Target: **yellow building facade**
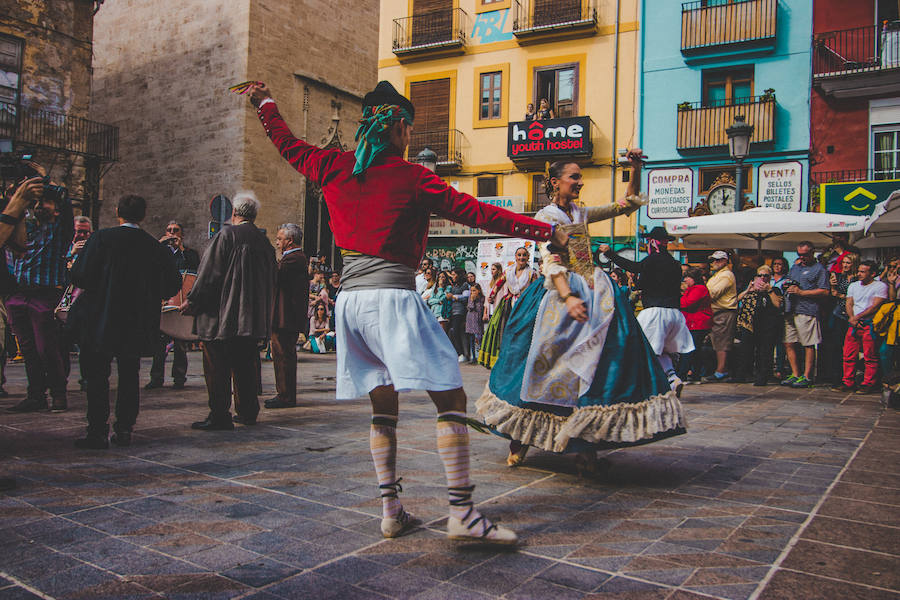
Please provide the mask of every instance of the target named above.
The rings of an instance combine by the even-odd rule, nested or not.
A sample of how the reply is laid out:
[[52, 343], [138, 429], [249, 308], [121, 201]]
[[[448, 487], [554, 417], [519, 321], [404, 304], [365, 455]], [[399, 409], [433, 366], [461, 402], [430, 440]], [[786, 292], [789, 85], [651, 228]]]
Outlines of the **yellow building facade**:
[[[624, 193], [621, 171], [616, 172], [617, 149], [633, 146], [636, 138], [635, 114], [639, 43], [636, 0], [381, 0], [379, 33], [379, 79], [387, 80], [410, 97], [417, 109], [409, 157], [410, 161], [426, 146], [438, 154], [438, 174], [459, 190], [480, 197], [502, 197], [511, 199], [506, 205], [530, 213], [548, 203], [541, 182], [547, 163], [561, 159], [577, 161], [582, 167], [585, 183], [580, 200], [587, 205], [605, 204]], [[614, 234], [617, 242], [631, 241], [635, 228], [633, 217], [623, 217], [591, 226], [591, 235], [606, 238]], [[528, 103], [539, 109], [540, 98], [546, 98], [554, 118], [548, 121], [525, 121]], [[475, 234], [461, 228], [448, 233]]]

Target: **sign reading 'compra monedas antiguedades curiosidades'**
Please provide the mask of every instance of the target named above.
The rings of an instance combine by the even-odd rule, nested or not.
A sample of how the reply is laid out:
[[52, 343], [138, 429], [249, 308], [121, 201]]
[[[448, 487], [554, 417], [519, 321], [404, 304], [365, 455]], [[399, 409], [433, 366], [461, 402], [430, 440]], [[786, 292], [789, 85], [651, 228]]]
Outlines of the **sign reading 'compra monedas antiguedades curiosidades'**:
[[571, 117], [536, 121], [525, 121], [508, 123], [508, 157], [514, 160], [533, 157], [547, 157], [573, 155], [590, 155], [592, 151], [590, 136], [590, 117]]
[[670, 218], [688, 217], [693, 201], [693, 170], [689, 168], [678, 168], [676, 169], [655, 169], [650, 171], [648, 177], [648, 200], [647, 211], [648, 217], [657, 219]]

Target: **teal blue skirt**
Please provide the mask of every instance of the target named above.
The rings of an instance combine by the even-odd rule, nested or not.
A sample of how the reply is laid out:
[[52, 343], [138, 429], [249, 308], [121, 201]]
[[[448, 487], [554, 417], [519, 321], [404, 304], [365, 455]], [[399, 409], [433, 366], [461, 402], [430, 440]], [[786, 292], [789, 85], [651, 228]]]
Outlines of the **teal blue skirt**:
[[[492, 431], [503, 437], [555, 452], [577, 452], [590, 449], [616, 448], [644, 444], [685, 433], [685, 421], [679, 400], [671, 390], [666, 376], [634, 315], [626, 290], [613, 285], [614, 312], [590, 387], [578, 400], [575, 407], [523, 401], [520, 396], [538, 311], [547, 294], [542, 277], [531, 284], [518, 300], [510, 315], [504, 331], [499, 355], [484, 394], [477, 402], [478, 413]], [[559, 301], [556, 291], [548, 301]]]

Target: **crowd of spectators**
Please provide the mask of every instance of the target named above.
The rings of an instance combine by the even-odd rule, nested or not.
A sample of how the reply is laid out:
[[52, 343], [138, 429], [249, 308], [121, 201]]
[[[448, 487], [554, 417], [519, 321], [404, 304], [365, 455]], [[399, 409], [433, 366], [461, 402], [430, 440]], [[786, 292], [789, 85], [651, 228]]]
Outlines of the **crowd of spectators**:
[[458, 362], [477, 363], [485, 324], [489, 319], [490, 303], [486, 303], [485, 295], [474, 274], [459, 267], [446, 271], [440, 271], [435, 268], [431, 259], [424, 257], [416, 274], [416, 289], [450, 339], [458, 356]]
[[[881, 269], [874, 261], [861, 261], [859, 251], [848, 244], [847, 238], [836, 234], [832, 247], [818, 251], [812, 242], [801, 242], [797, 247], [797, 258], [792, 265], [782, 256], [774, 256], [767, 264], [745, 259], [744, 264], [724, 249], [711, 253], [706, 268], [683, 265], [681, 310], [694, 341], [695, 351], [679, 357], [678, 376], [687, 383], [716, 382], [752, 383], [761, 387], [773, 381], [796, 388], [808, 388], [817, 383], [831, 386], [835, 391], [869, 393], [878, 391], [881, 383], [896, 380], [895, 348], [900, 344], [900, 312], [897, 308], [897, 297], [900, 286], [900, 256], [891, 257]], [[640, 291], [635, 289], [633, 275], [616, 268], [609, 275], [617, 285], [628, 288], [636, 299], [636, 310], [641, 310]]]

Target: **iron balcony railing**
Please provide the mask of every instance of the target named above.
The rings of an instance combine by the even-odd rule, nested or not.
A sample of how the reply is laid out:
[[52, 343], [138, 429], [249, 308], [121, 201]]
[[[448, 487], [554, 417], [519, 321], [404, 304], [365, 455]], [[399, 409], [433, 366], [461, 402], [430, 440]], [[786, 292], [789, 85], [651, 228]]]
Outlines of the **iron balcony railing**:
[[889, 27], [885, 25], [864, 27], [814, 34], [812, 44], [813, 56], [812, 67], [813, 77], [825, 77], [900, 68], [900, 27], [893, 25]]
[[734, 121], [735, 115], [743, 115], [747, 123], [754, 126], [751, 143], [766, 143], [774, 141], [774, 127], [776, 103], [774, 93], [756, 97], [738, 98], [733, 101], [719, 102], [712, 104], [699, 102], [695, 103], [680, 103], [677, 108], [677, 124], [676, 147], [680, 150], [692, 150], [727, 146], [728, 142], [726, 130]]
[[513, 34], [519, 37], [559, 30], [574, 29], [591, 29], [597, 27], [598, 19], [596, 0], [515, 0], [514, 7]]
[[463, 137], [461, 131], [454, 129], [441, 129], [412, 133], [408, 150], [408, 157], [413, 158], [426, 148], [428, 148], [437, 154], [437, 168], [442, 171], [457, 169], [463, 165], [462, 147]]
[[459, 8], [438, 10], [393, 20], [393, 53], [398, 54], [421, 52], [438, 49], [457, 48], [465, 47], [468, 24], [467, 13]]
[[736, 2], [725, 0], [700, 0], [682, 3], [681, 37], [681, 51], [688, 51], [729, 44], [755, 42], [776, 37], [777, 0], [745, 0]]
[[12, 103], [0, 102], [0, 138], [12, 139], [15, 145], [66, 151], [74, 154], [98, 158], [104, 162], [114, 162], [118, 160], [118, 142], [119, 132], [117, 127], [62, 113], [45, 110], [33, 109]]
[[880, 170], [870, 169], [859, 169], [845, 170], [825, 171], [815, 172], [810, 174], [810, 183], [815, 186], [825, 183], [834, 183], [872, 181], [888, 180], [900, 178], [900, 167]]

